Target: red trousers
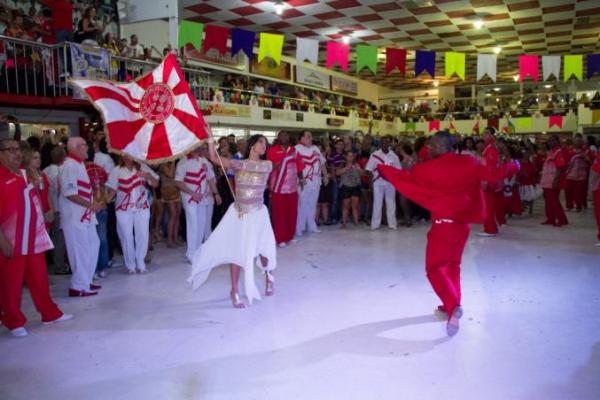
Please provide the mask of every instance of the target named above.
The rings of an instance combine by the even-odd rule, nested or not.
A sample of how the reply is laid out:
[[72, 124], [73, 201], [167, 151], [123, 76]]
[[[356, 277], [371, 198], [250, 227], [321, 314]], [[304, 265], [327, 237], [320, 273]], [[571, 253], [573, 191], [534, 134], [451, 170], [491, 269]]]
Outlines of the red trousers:
[[518, 185], [514, 185], [513, 188], [511, 197], [506, 198], [506, 202], [507, 208], [506, 206], [507, 213], [514, 215], [521, 215], [523, 212], [523, 208]]
[[498, 228], [496, 222], [496, 205], [495, 207], [496, 200], [496, 196], [494, 191], [487, 191], [487, 189], [484, 193], [485, 202], [486, 210], [486, 218], [484, 224], [484, 232], [487, 233], [494, 234], [498, 233]]
[[600, 241], [600, 189], [593, 191], [594, 210], [595, 212], [596, 221], [598, 229], [597, 239]]
[[437, 222], [432, 217], [432, 226], [428, 234], [428, 238], [426, 252], [426, 270], [427, 276], [435, 292], [441, 300], [444, 308], [449, 316], [451, 316], [456, 306], [461, 304], [460, 268], [463, 251], [469, 235], [470, 229], [468, 224], [451, 222]]
[[496, 221], [499, 226], [506, 224], [506, 215], [508, 203], [508, 199], [504, 195], [502, 191], [498, 192], [494, 192], [494, 205], [496, 217]]
[[271, 202], [271, 216], [274, 234], [277, 244], [290, 242], [293, 239], [296, 229], [298, 205], [298, 194], [294, 193], [284, 194], [272, 193]]
[[565, 190], [566, 202], [566, 209], [570, 210], [575, 206], [577, 210], [581, 210], [586, 207], [587, 199], [587, 180], [566, 180]]
[[545, 209], [546, 219], [545, 223], [559, 226], [568, 224], [567, 218], [564, 212], [559, 199], [560, 189], [549, 189], [545, 188], [543, 189], [545, 204]]
[[0, 254], [0, 307], [2, 311], [2, 323], [10, 330], [24, 326], [26, 321], [25, 315], [21, 311], [21, 303], [23, 283], [25, 283], [31, 294], [35, 307], [42, 316], [42, 322], [52, 321], [62, 316], [62, 312], [53, 301], [50, 295], [45, 257], [44, 253], [29, 255], [15, 255], [10, 260]]

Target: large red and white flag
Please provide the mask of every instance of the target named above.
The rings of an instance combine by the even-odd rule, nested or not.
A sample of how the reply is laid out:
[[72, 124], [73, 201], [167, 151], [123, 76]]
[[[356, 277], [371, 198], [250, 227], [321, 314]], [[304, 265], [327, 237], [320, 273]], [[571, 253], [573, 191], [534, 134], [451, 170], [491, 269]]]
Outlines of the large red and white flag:
[[110, 150], [117, 153], [124, 153], [137, 160], [152, 164], [179, 157], [201, 144], [208, 136], [209, 129], [199, 109], [174, 54], [169, 54], [156, 69], [129, 83], [117, 83], [113, 82], [81, 79], [71, 80], [72, 84], [82, 90], [93, 104], [102, 114], [105, 124]]

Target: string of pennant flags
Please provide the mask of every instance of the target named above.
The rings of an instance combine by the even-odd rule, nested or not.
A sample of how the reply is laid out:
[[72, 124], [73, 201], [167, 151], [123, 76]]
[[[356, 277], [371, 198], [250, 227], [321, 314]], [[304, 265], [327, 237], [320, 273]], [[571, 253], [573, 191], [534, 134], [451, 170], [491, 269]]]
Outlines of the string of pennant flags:
[[[236, 55], [240, 50], [249, 58], [253, 57], [253, 48], [257, 33], [239, 28], [230, 29], [223, 27], [184, 20], [180, 22], [179, 31], [178, 48], [184, 47], [189, 44], [205, 52], [211, 49], [217, 49], [223, 56], [227, 51], [227, 40], [231, 35], [231, 56]], [[563, 80], [566, 81], [573, 77], [578, 80], [583, 80], [583, 55], [541, 56], [542, 72], [542, 80], [548, 80], [552, 75], [557, 81], [560, 77], [561, 64], [563, 67]], [[284, 35], [272, 33], [259, 33], [258, 63], [268, 56], [276, 63], [280, 65], [284, 42]], [[349, 70], [350, 45], [329, 40], [326, 44], [326, 56], [325, 67], [332, 70], [337, 64], [343, 72]], [[366, 67], [375, 75], [378, 67], [378, 47], [359, 43], [356, 47], [356, 73]], [[449, 78], [455, 75], [464, 81], [466, 77], [466, 53], [447, 51], [444, 56], [444, 77]], [[296, 37], [296, 59], [299, 65], [306, 61], [318, 66], [319, 40]], [[497, 54], [477, 54], [476, 78], [477, 82], [487, 76], [495, 83], [497, 75]], [[539, 71], [540, 55], [519, 55], [519, 80], [523, 81], [528, 77], [534, 81], [540, 81]], [[435, 77], [436, 51], [416, 50], [414, 67], [415, 77], [426, 72], [433, 78]], [[391, 74], [396, 68], [402, 74], [406, 73], [407, 49], [386, 48], [385, 74]], [[587, 64], [587, 79], [600, 72], [600, 54], [588, 54], [586, 58]]]

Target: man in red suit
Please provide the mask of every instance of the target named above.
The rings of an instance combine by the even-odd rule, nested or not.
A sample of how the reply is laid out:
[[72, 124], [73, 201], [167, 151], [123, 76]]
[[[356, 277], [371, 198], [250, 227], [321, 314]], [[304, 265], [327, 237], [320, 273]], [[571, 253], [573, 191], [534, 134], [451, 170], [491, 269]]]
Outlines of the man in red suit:
[[542, 169], [541, 186], [544, 192], [545, 208], [546, 220], [541, 224], [546, 225], [551, 225], [559, 227], [568, 224], [568, 220], [565, 214], [559, 199], [560, 189], [560, 180], [567, 165], [565, 158], [563, 149], [561, 148], [559, 139], [557, 135], [552, 135], [548, 141], [548, 153]]
[[289, 134], [285, 131], [280, 131], [277, 138], [277, 144], [271, 147], [267, 152], [267, 159], [273, 163], [273, 169], [269, 181], [269, 187], [271, 195], [271, 202], [272, 222], [274, 234], [279, 247], [284, 247], [289, 242], [293, 240], [296, 229], [298, 205], [298, 185], [304, 185], [302, 174], [304, 166], [294, 146], [290, 146], [290, 141]]
[[598, 229], [597, 237], [598, 241], [595, 246], [600, 246], [600, 151], [596, 154], [594, 162], [591, 168], [591, 172], [590, 177], [591, 185], [590, 185], [593, 195], [593, 199], [596, 221]]
[[473, 157], [453, 153], [451, 135], [446, 132], [437, 132], [430, 141], [429, 154], [430, 160], [416, 165], [412, 170], [401, 170], [388, 166], [380, 165], [378, 169], [383, 177], [391, 182], [400, 193], [425, 208], [431, 211], [432, 225], [427, 237], [426, 260], [427, 276], [434, 290], [443, 303], [438, 309], [448, 314], [447, 335], [454, 336], [459, 328], [459, 320], [462, 316], [460, 274], [460, 267], [462, 255], [469, 233], [471, 223], [482, 224], [486, 216], [484, 195], [481, 184], [482, 180], [490, 181], [498, 179], [498, 170], [493, 175]]

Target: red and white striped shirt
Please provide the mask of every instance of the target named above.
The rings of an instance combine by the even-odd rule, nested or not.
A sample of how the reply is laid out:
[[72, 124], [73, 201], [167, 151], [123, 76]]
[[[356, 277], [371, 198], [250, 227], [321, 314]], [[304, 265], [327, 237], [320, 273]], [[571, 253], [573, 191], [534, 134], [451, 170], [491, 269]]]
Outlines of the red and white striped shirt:
[[93, 202], [93, 189], [84, 162], [76, 156], [69, 154], [61, 167], [59, 175], [59, 189], [60, 193], [59, 204], [59, 208], [61, 215], [61, 223], [63, 227], [75, 224], [80, 224], [87, 225], [91, 224], [96, 225], [97, 223], [95, 213], [85, 207], [75, 203], [66, 197], [77, 195], [87, 201]]
[[286, 150], [280, 145], [274, 145], [267, 152], [267, 159], [273, 163], [273, 170], [269, 179], [269, 188], [272, 193], [285, 194], [296, 193], [298, 188], [298, 170], [303, 170], [304, 166], [298, 155], [296, 150], [293, 146], [289, 146]]
[[157, 179], [159, 179], [158, 175], [143, 163], [140, 169], [135, 168], [129, 169], [124, 166], [120, 166], [113, 169], [110, 174], [106, 183], [106, 187], [110, 188], [116, 192], [116, 198], [115, 207], [116, 211], [135, 211], [149, 209], [148, 195], [148, 191], [146, 187], [146, 180], [140, 173], [145, 172]]
[[298, 156], [304, 167], [302, 171], [302, 175], [305, 180], [307, 185], [315, 185], [320, 186], [322, 169], [326, 161], [324, 157], [317, 146], [313, 145], [309, 147], [302, 144], [299, 144], [295, 146]]
[[212, 194], [207, 181], [215, 179], [214, 169], [205, 158], [188, 155], [186, 158], [180, 160], [177, 166], [175, 176], [176, 181], [185, 183], [191, 190], [202, 195], [202, 200], [198, 202], [192, 198], [192, 196], [182, 191], [181, 193], [183, 205], [192, 204], [209, 204], [212, 198]]
[[403, 169], [402, 168], [400, 161], [397, 155], [393, 151], [389, 150], [386, 154], [382, 150], [378, 150], [371, 154], [366, 166], [365, 169], [373, 173], [373, 185], [380, 185], [391, 184], [382, 178], [381, 180], [377, 168], [379, 165], [383, 165], [392, 166], [399, 169]]

